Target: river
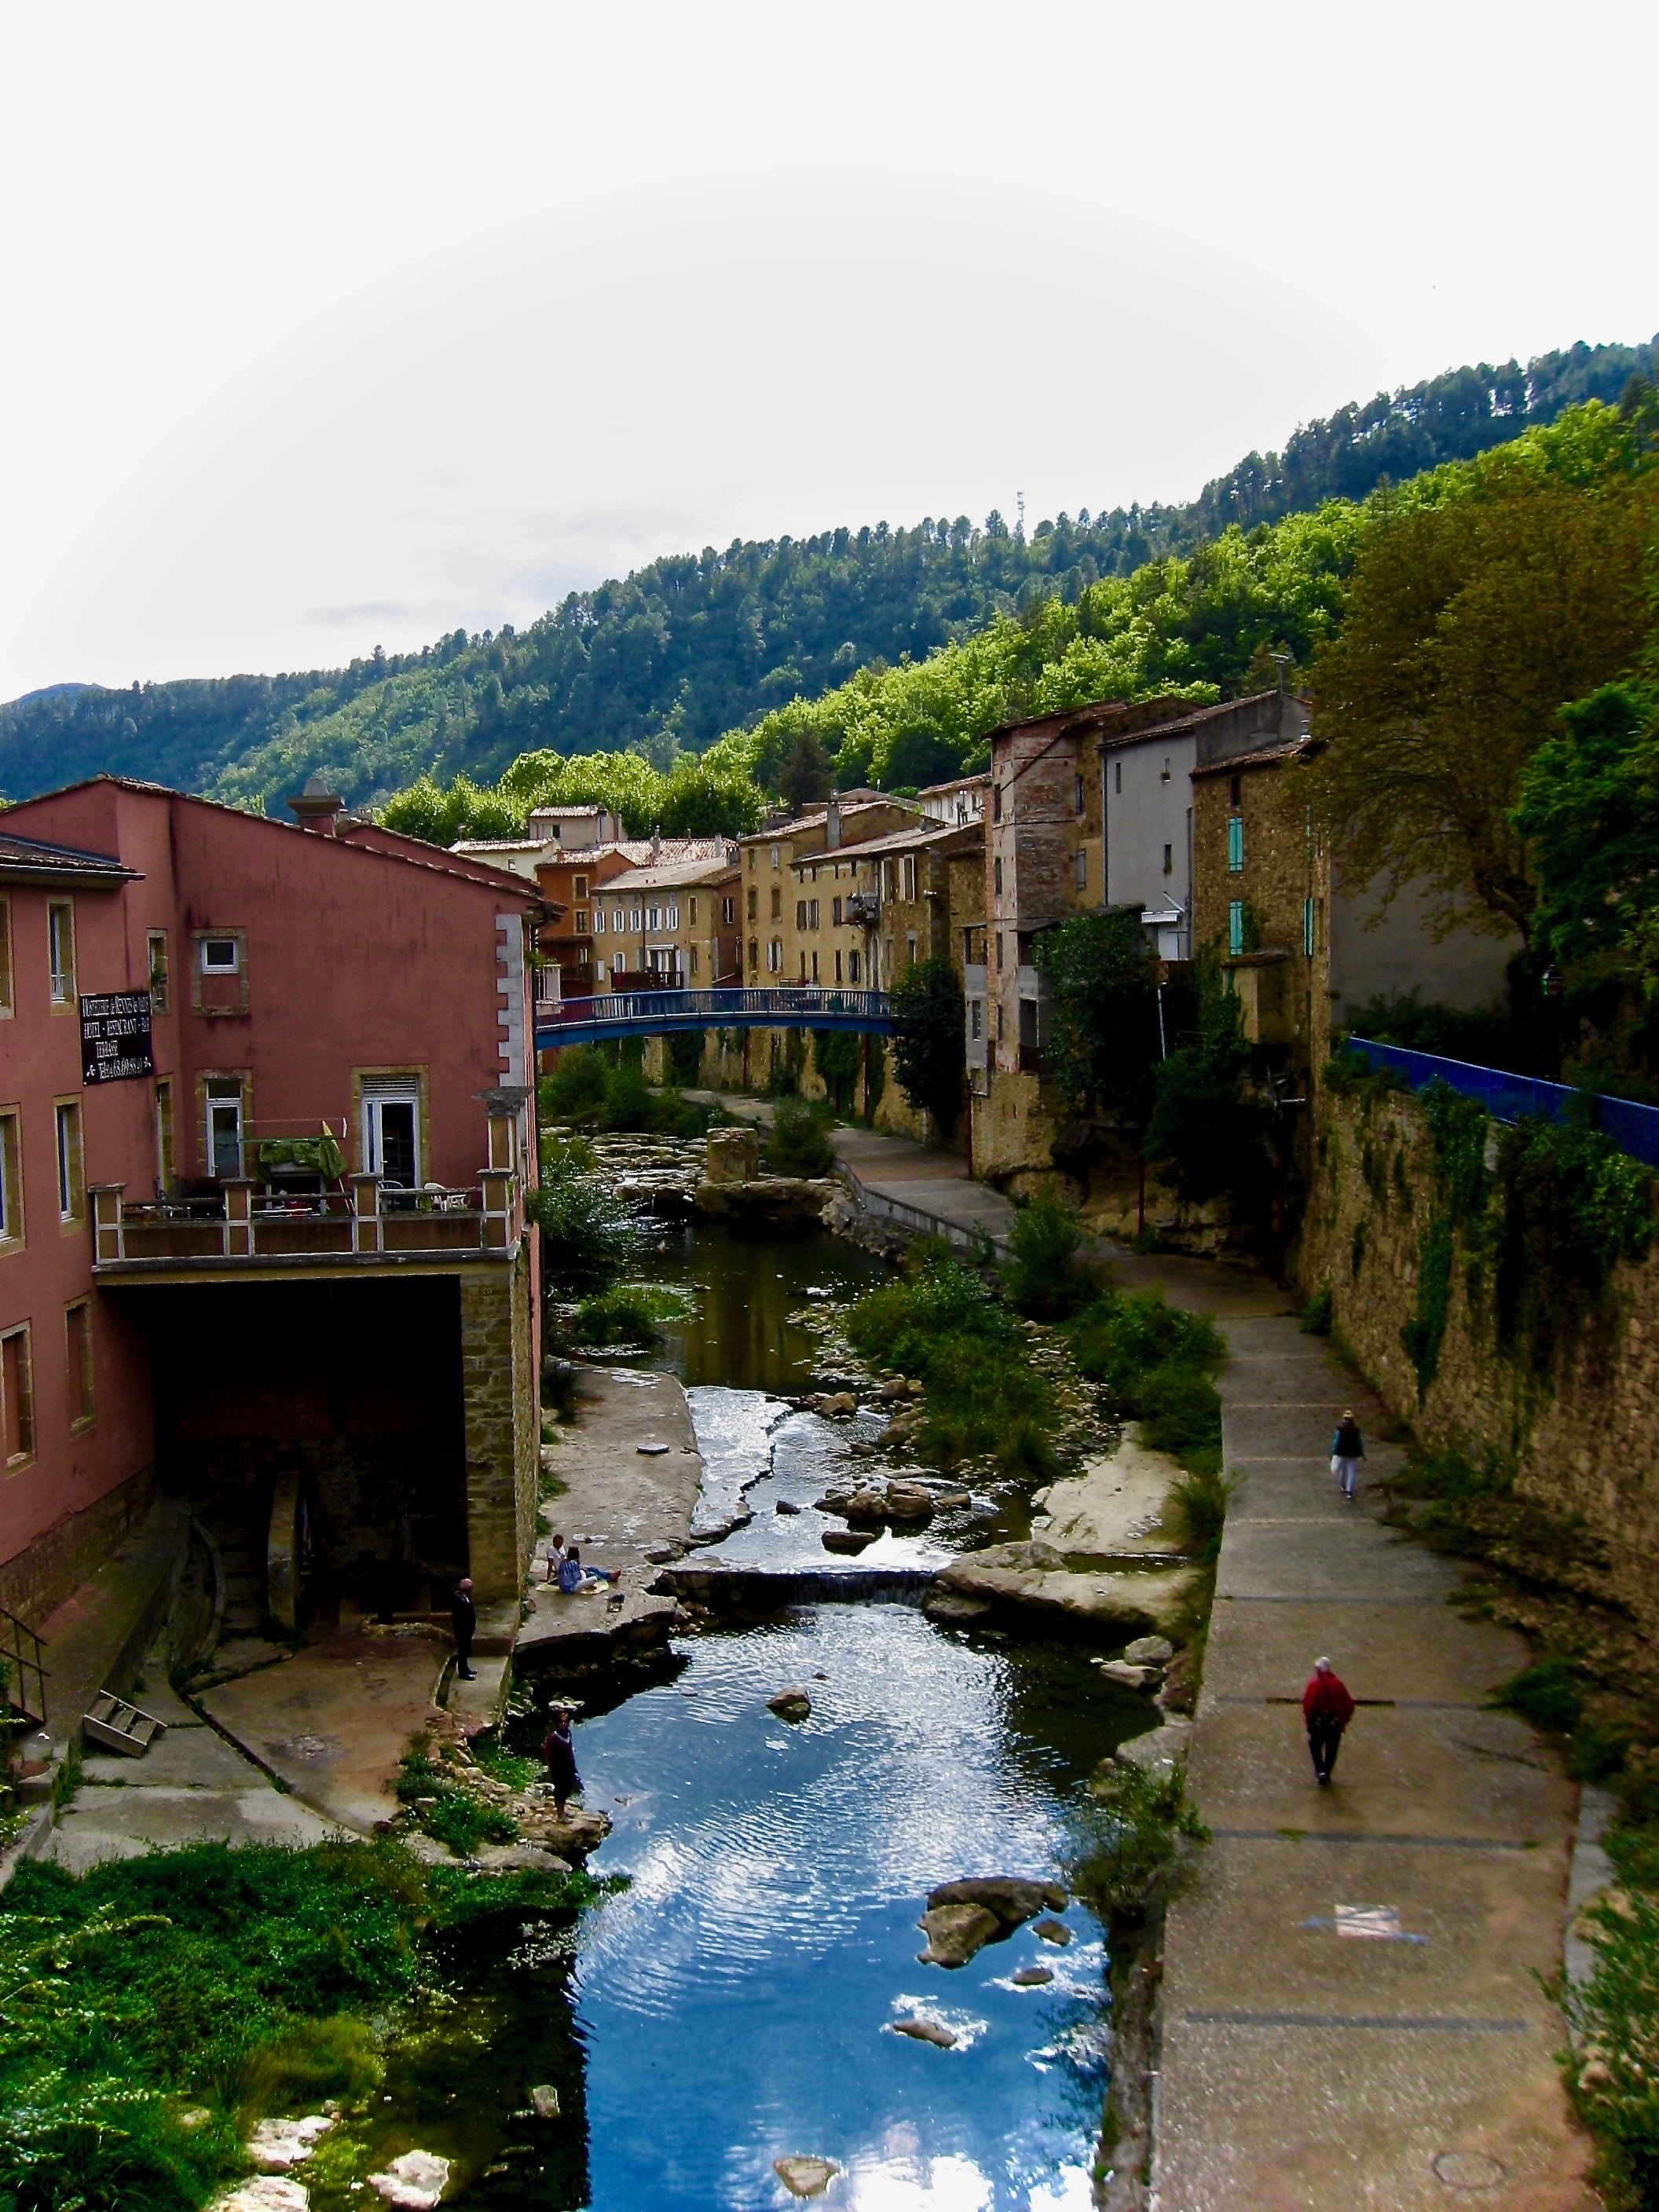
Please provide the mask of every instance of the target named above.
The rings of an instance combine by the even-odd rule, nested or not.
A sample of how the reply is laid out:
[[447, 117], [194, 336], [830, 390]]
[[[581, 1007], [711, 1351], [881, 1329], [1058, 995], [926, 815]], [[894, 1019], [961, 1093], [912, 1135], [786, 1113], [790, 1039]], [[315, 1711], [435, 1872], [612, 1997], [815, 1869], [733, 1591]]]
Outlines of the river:
[[[1116, 1742], [1147, 1723], [1145, 1706], [1105, 1691], [1085, 1650], [939, 1626], [907, 1605], [829, 1601], [679, 1642], [652, 1684], [583, 1712], [575, 1737], [587, 1794], [616, 1823], [592, 1870], [631, 1878], [568, 1935], [534, 1929], [453, 1947], [447, 1980], [396, 2048], [368, 2128], [368, 2148], [388, 2157], [415, 2141], [457, 2160], [448, 2203], [468, 2207], [602, 2208], [602, 2212], [740, 2212], [789, 2203], [772, 2161], [817, 2154], [842, 2169], [822, 2202], [864, 2212], [1079, 2212], [1087, 2204], [1105, 2074], [1101, 1930], [1080, 1905], [1066, 1910], [1063, 1948], [1024, 1929], [954, 1972], [916, 1963], [927, 1888], [964, 1875], [1010, 1874], [1058, 1881], [1085, 1831], [1088, 1774]], [[705, 1226], [670, 1237], [652, 1265], [653, 1279], [700, 1284], [696, 1317], [674, 1331], [661, 1356], [689, 1383], [717, 1521], [739, 1499], [753, 1516], [702, 1556], [757, 1564], [825, 1561], [810, 1501], [861, 1427], [793, 1412], [765, 1393], [800, 1389], [818, 1351], [811, 1334], [787, 1322], [812, 1291], [851, 1296], [881, 1271], [854, 1249], [821, 1235], [755, 1237]], [[921, 1536], [882, 1540], [913, 1559], [984, 1540], [1000, 1502], [981, 1498]], [[811, 1717], [791, 1726], [766, 1711], [770, 1694], [797, 1683], [811, 1692]], [[915, 2014], [957, 2034], [948, 2050], [894, 2033], [893, 2022]], [[562, 2119], [536, 2120], [527, 2094], [539, 2082], [558, 2088]], [[344, 2184], [313, 2189], [320, 2212], [365, 2203]], [[523, 1714], [512, 1731], [521, 1744], [538, 1741], [540, 1716]], [[1022, 1986], [1013, 1975], [1033, 1966], [1054, 1978]]]

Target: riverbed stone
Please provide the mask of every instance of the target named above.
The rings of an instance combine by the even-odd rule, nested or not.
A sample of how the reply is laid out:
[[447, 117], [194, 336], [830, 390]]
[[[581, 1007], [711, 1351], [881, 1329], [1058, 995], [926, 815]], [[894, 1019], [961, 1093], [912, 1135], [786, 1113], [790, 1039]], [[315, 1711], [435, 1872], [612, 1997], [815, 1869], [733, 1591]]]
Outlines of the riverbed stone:
[[1162, 1632], [1182, 1624], [1197, 1587], [1196, 1571], [1188, 1567], [1072, 1571], [1062, 1556], [1042, 1539], [999, 1545], [963, 1555], [942, 1571], [938, 1580], [942, 1589], [1057, 1619], [1087, 1624], [1103, 1635]]
[[273, 2118], [260, 2120], [254, 2128], [246, 2145], [249, 2159], [264, 2173], [282, 2173], [310, 2158], [318, 2142], [336, 2124], [333, 2114], [321, 2112], [295, 2118]]
[[1009, 1931], [999, 1915], [984, 1905], [968, 1902], [945, 1903], [928, 1908], [919, 1921], [928, 1937], [927, 1948], [918, 1956], [921, 1963], [938, 1964], [947, 1968], [957, 1968], [966, 1964], [988, 1942], [1004, 1937]]
[[1166, 1720], [1162, 1725], [1120, 1746], [1115, 1755], [1117, 1765], [1136, 1768], [1153, 1779], [1166, 1779], [1183, 1766], [1192, 1731], [1192, 1722], [1178, 1718]]
[[1027, 1966], [1016, 1971], [1010, 1978], [1015, 1985], [1022, 1988], [1040, 1986], [1052, 1983], [1055, 1978], [1053, 1969], [1040, 1966]]
[[977, 1905], [989, 1910], [1011, 1930], [1049, 1906], [1062, 1907], [1067, 1899], [1065, 1891], [1054, 1886], [1018, 1877], [991, 1876], [967, 1878], [939, 1885], [928, 1892], [927, 1903], [930, 1907], [963, 1904]]
[[791, 1723], [798, 1723], [810, 1717], [812, 1709], [810, 1695], [805, 1688], [797, 1686], [785, 1688], [767, 1700], [768, 1709], [781, 1718]]
[[880, 1531], [873, 1528], [849, 1528], [844, 1529], [828, 1528], [822, 1532], [820, 1540], [823, 1548], [836, 1554], [856, 1555], [878, 1540]]
[[308, 2212], [309, 2197], [305, 2186], [284, 2176], [263, 2175], [244, 2182], [212, 2201], [208, 2212]]
[[1166, 1638], [1159, 1634], [1136, 1638], [1126, 1646], [1122, 1656], [1128, 1662], [1159, 1668], [1166, 1667], [1175, 1657], [1175, 1646]]
[[385, 2171], [368, 2176], [369, 2186], [398, 2212], [429, 2212], [440, 2203], [451, 2171], [449, 2159], [416, 2148], [391, 2161]]
[[913, 2016], [890, 2022], [891, 2032], [945, 2049], [953, 2048], [960, 2039], [954, 2032], [935, 2021]]
[[994, 1608], [988, 1600], [967, 1596], [955, 1592], [935, 1589], [924, 1600], [923, 1611], [928, 1618], [941, 1625], [967, 1626], [985, 1621], [992, 1616]]
[[1054, 1917], [1043, 1917], [1034, 1923], [1032, 1931], [1040, 1940], [1059, 1948], [1069, 1946], [1073, 1940], [1073, 1930], [1064, 1923]]
[[1118, 1686], [1137, 1692], [1145, 1692], [1157, 1686], [1162, 1679], [1161, 1670], [1152, 1667], [1134, 1664], [1124, 1660], [1101, 1659], [1095, 1662], [1103, 1679]]
[[773, 2169], [787, 2190], [794, 2197], [805, 2199], [822, 2194], [841, 2169], [833, 2161], [812, 2155], [793, 2155], [775, 2160]]

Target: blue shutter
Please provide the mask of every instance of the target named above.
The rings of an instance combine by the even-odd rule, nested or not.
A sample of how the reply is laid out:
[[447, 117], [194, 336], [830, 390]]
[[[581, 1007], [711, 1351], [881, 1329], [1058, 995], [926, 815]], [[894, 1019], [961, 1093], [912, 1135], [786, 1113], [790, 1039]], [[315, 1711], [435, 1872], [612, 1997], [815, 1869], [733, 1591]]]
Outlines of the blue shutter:
[[1229, 952], [1231, 957], [1242, 956], [1244, 949], [1244, 905], [1243, 901], [1233, 901], [1229, 905]]
[[1314, 899], [1310, 896], [1304, 900], [1304, 951], [1307, 957], [1312, 957], [1316, 951], [1316, 910]]
[[1244, 863], [1244, 824], [1242, 816], [1233, 815], [1228, 818], [1228, 867], [1231, 873], [1242, 872]]

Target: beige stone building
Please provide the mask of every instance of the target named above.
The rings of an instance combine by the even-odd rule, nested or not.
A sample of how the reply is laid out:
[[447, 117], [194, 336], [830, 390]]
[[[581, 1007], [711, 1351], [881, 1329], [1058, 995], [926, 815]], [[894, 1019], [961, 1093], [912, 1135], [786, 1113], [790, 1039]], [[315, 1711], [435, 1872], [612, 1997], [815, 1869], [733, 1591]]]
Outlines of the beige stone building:
[[701, 988], [740, 982], [739, 871], [737, 844], [719, 840], [687, 841], [710, 848], [690, 856], [662, 857], [618, 872], [594, 889], [591, 908], [594, 974], [614, 990], [641, 977], [667, 988]]
[[[833, 980], [833, 951], [841, 951], [846, 979], [846, 954], [859, 946], [850, 932], [834, 942], [823, 939], [824, 915], [851, 890], [852, 869], [844, 849], [923, 818], [915, 805], [867, 792], [833, 796], [825, 805], [740, 840], [743, 894], [744, 980], [751, 988], [813, 981], [813, 957], [817, 956], [821, 981]], [[796, 879], [796, 863], [817, 860], [824, 872], [815, 920], [812, 896]]]

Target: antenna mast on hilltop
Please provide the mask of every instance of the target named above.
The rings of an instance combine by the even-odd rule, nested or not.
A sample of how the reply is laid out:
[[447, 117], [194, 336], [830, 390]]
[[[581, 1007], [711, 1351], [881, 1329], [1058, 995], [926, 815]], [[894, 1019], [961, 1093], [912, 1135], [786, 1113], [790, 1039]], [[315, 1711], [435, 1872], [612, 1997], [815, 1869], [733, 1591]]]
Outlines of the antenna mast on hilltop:
[[1017, 491], [1017, 510], [1018, 514], [1017, 533], [1020, 538], [1024, 538], [1024, 520], [1025, 507], [1024, 496], [1023, 491]]

